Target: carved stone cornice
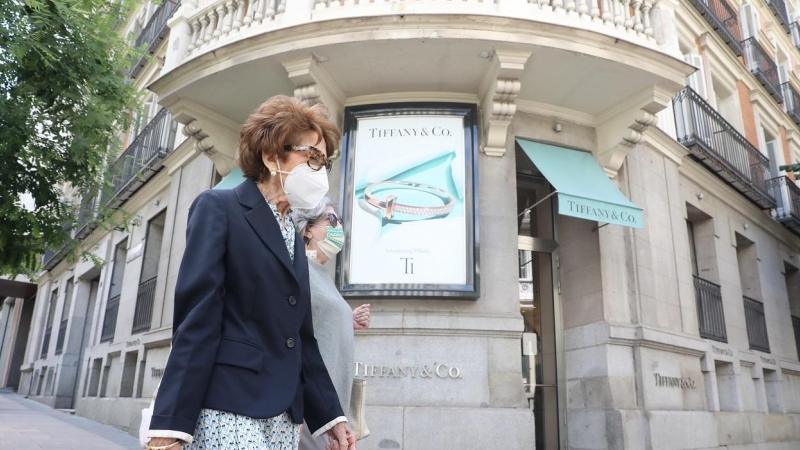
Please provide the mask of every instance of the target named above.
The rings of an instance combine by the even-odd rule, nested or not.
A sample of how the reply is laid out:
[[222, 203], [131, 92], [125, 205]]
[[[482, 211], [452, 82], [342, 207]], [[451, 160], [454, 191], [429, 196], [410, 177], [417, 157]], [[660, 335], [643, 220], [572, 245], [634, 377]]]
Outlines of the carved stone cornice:
[[605, 171], [610, 177], [614, 178], [632, 148], [645, 140], [645, 131], [657, 123], [657, 113], [665, 108], [671, 101], [672, 95], [656, 85], [628, 98], [598, 117], [597, 137], [598, 143], [596, 158]]
[[194, 141], [194, 149], [198, 152], [202, 153], [214, 162], [217, 171], [224, 176], [236, 167], [235, 156], [238, 146], [241, 125], [207, 108], [186, 100], [179, 100], [165, 106], [177, 121], [184, 124], [183, 133]]
[[514, 51], [496, 50], [493, 57], [492, 64], [483, 82], [479, 95], [481, 102], [482, 136], [481, 149], [488, 156], [503, 156], [506, 151], [506, 140], [507, 132], [516, 111], [516, 98], [521, 89], [521, 83], [520, 79], [531, 53]]
[[343, 110], [346, 100], [346, 96], [339, 86], [318, 62], [314, 54], [301, 59], [282, 63], [287, 72], [290, 81], [296, 86], [293, 96], [308, 100], [314, 103], [322, 103], [329, 109], [332, 121], [341, 128]]

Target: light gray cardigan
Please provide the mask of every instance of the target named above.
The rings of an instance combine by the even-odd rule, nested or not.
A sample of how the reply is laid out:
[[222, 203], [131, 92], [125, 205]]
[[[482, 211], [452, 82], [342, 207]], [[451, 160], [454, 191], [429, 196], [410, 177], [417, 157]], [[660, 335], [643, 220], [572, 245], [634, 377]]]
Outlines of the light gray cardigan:
[[311, 301], [314, 333], [317, 340], [322, 358], [327, 368], [345, 414], [349, 412], [350, 400], [354, 375], [354, 346], [353, 311], [340, 294], [324, 267], [316, 261], [309, 259]]

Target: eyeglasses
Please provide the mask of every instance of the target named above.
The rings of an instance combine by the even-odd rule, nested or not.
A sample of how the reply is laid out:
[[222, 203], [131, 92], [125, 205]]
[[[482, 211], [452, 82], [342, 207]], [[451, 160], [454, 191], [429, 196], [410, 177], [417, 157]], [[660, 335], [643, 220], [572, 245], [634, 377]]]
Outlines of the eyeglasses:
[[344, 226], [343, 220], [333, 213], [327, 213], [327, 217], [324, 215], [322, 216], [318, 219], [311, 223], [313, 227], [317, 220], [324, 220], [324, 218], [327, 218], [330, 223], [332, 227], [336, 227], [340, 225]]
[[313, 171], [319, 171], [324, 167], [327, 171], [329, 175], [333, 164], [333, 160], [329, 159], [324, 152], [313, 146], [289, 145], [284, 145], [284, 151], [300, 151], [307, 152], [308, 159], [307, 163]]

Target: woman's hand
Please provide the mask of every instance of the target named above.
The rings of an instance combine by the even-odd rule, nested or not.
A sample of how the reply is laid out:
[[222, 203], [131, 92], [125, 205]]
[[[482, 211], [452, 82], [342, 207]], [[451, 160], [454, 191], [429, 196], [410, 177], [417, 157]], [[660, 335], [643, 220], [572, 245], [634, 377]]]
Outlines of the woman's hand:
[[353, 326], [354, 330], [366, 329], [369, 328], [371, 316], [370, 311], [370, 304], [364, 304], [354, 309], [353, 314]]
[[342, 422], [337, 424], [331, 429], [326, 432], [329, 441], [325, 446], [325, 450], [356, 450], [356, 435], [348, 428], [344, 422]]
[[166, 438], [154, 437], [150, 439], [147, 445], [147, 448], [156, 448], [166, 446], [171, 444], [177, 441], [178, 443], [172, 446], [169, 450], [180, 450], [182, 447], [182, 442], [174, 438]]

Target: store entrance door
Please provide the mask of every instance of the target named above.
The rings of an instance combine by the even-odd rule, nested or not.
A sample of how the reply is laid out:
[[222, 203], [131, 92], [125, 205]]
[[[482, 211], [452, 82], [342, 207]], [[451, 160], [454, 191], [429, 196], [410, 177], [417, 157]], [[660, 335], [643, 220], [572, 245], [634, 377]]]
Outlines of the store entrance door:
[[523, 378], [526, 393], [535, 416], [536, 450], [560, 450], [561, 446], [561, 417], [558, 361], [556, 321], [556, 302], [557, 278], [556, 263], [558, 256], [557, 244], [553, 241], [520, 236], [518, 246], [520, 269], [520, 308], [525, 324], [522, 342], [522, 356]]

